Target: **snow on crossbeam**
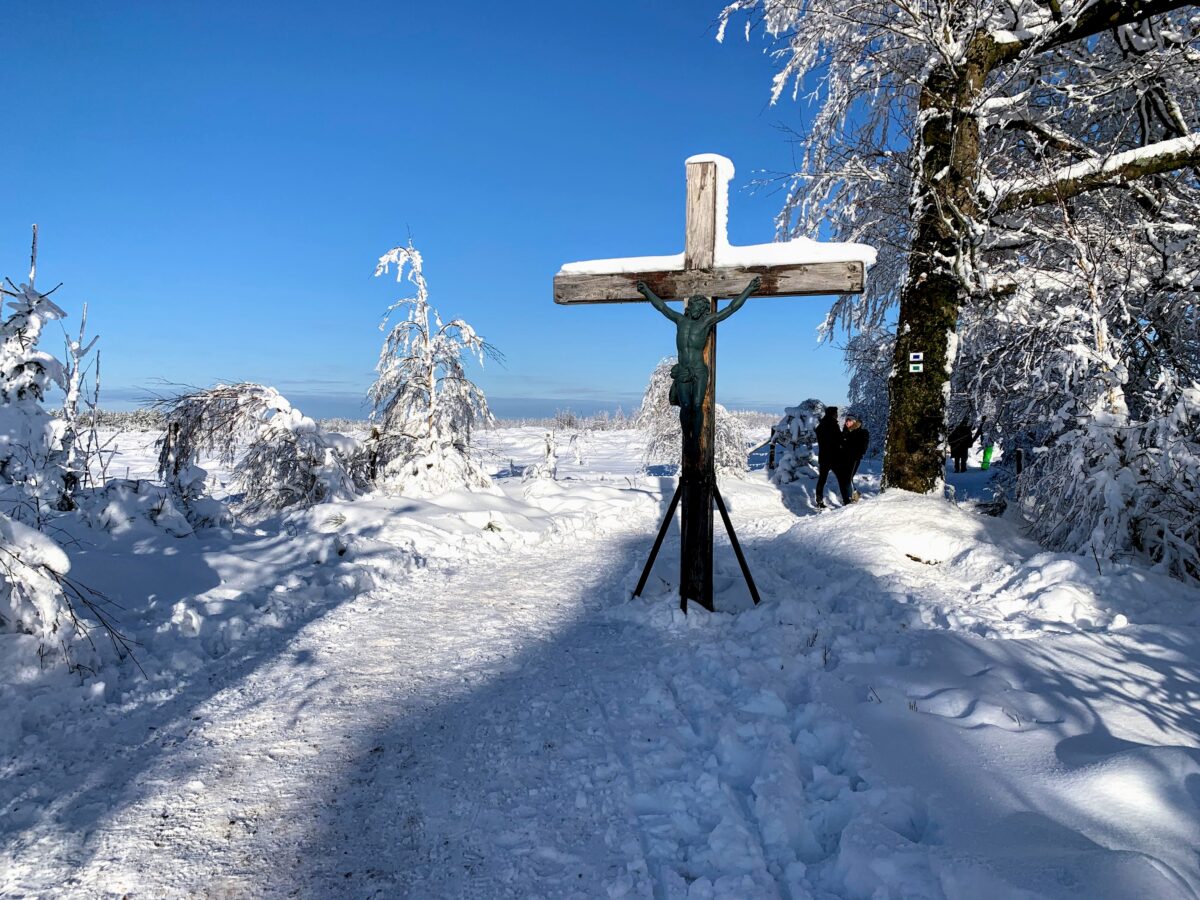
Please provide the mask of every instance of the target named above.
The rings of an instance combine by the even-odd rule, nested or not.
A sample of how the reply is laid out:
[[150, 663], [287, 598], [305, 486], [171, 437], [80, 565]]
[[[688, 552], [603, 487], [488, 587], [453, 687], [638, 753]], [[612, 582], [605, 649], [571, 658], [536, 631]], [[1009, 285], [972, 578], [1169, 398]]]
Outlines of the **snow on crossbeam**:
[[695, 294], [711, 296], [734, 296], [757, 274], [763, 281], [755, 296], [796, 296], [863, 292], [865, 269], [876, 261], [874, 248], [855, 243], [824, 243], [801, 237], [790, 241], [746, 246], [731, 246], [727, 240], [728, 185], [734, 174], [732, 162], [721, 155], [703, 154], [686, 160], [687, 188], [686, 252], [672, 255], [595, 260], [565, 264], [554, 279], [555, 302], [562, 304], [644, 301], [635, 284], [643, 280], [658, 296], [680, 298]]

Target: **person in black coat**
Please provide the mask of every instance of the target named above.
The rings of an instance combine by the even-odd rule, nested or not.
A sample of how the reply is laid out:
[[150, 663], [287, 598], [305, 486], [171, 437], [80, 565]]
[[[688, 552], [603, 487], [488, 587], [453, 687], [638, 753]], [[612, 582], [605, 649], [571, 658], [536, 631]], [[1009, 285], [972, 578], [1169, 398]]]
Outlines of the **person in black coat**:
[[839, 487], [843, 500], [847, 504], [855, 502], [859, 499], [859, 494], [853, 490], [853, 478], [869, 446], [869, 432], [862, 424], [860, 419], [855, 414], [847, 414], [845, 418], [845, 426], [842, 432], [842, 443], [840, 456], [834, 467], [834, 472], [838, 479]]
[[960, 423], [950, 432], [948, 439], [953, 460], [955, 473], [966, 472], [968, 451], [974, 439], [969, 421], [964, 417]]
[[815, 428], [818, 445], [818, 458], [819, 474], [816, 489], [816, 508], [825, 508], [824, 496], [828, 475], [835, 467], [841, 455], [842, 433], [838, 424], [838, 407], [826, 406], [824, 415]]

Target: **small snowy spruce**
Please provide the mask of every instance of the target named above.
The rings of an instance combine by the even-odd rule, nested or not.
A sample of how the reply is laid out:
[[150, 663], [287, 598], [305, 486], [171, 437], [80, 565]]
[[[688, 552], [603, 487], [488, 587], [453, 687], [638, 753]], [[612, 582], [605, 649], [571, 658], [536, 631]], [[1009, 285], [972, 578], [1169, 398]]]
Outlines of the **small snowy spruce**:
[[[380, 258], [374, 275], [382, 276], [395, 267], [397, 282], [406, 280], [415, 287], [416, 295], [395, 301], [387, 308], [379, 328], [387, 333], [376, 365], [377, 377], [368, 394], [374, 406], [372, 416], [379, 433], [377, 444], [379, 482], [400, 494], [434, 495], [461, 488], [490, 488], [491, 479], [469, 452], [474, 423], [494, 422], [483, 393], [465, 374], [464, 355], [473, 356], [482, 366], [484, 357], [499, 355], [466, 321], [458, 318], [445, 323], [429, 301], [421, 254], [411, 243], [391, 250]], [[403, 317], [392, 324], [393, 315], [404, 310]]]
[[[74, 383], [59, 360], [38, 347], [46, 322], [65, 318], [63, 310], [34, 287], [37, 257], [37, 231], [35, 225], [29, 282], [18, 285], [7, 279], [0, 292], [7, 299], [8, 313], [0, 324], [0, 499], [4, 500], [9, 514], [0, 514], [0, 631], [19, 632], [38, 638], [38, 655], [59, 654], [73, 670], [94, 670], [99, 662], [89, 636], [94, 620], [104, 626], [120, 649], [122, 640], [86, 589], [68, 580], [69, 560], [57, 542], [45, 533], [54, 515], [74, 508], [68, 482], [63, 436], [72, 434], [71, 423], [52, 419], [43, 404], [52, 385], [65, 389]], [[82, 352], [73, 357], [78, 367]]]
[[5, 499], [17, 504], [16, 515], [28, 522], [38, 523], [45, 505], [55, 509], [68, 508], [59, 438], [55, 422], [43, 405], [51, 385], [65, 386], [64, 367], [60, 361], [37, 346], [47, 321], [65, 318], [65, 314], [47, 295], [39, 292], [30, 284], [15, 285], [9, 280], [1, 291], [8, 299], [9, 314], [0, 323], [0, 489]]
[[[678, 407], [670, 405], [671, 370], [677, 361], [674, 356], [662, 360], [652, 372], [632, 425], [646, 435], [646, 444], [643, 455], [644, 465], [677, 465], [681, 464], [682, 436]], [[720, 404], [716, 404], [714, 463], [716, 471], [725, 475], [739, 476], [747, 472], [747, 440], [743, 423]]]

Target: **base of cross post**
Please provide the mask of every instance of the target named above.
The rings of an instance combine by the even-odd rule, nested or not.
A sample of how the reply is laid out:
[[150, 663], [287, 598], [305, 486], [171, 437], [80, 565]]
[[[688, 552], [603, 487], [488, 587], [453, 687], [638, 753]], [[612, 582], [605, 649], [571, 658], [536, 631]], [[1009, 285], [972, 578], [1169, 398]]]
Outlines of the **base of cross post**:
[[674, 515], [675, 510], [679, 502], [682, 490], [682, 480], [677, 486], [659, 530], [648, 560], [632, 597], [639, 597], [644, 588], [664, 539]]
[[754, 604], [758, 605], [761, 599], [750, 571], [722, 497], [714, 482], [713, 489], [714, 497], [743, 575], [748, 587]]
[[695, 602], [710, 612], [715, 611], [713, 595], [713, 496], [716, 480], [713, 472], [689, 471], [685, 468], [681, 476], [681, 545], [679, 590], [681, 609], [686, 615], [689, 601]]
[[[676, 509], [685, 493], [685, 486], [699, 489], [709, 488], [709, 516], [714, 505], [719, 512], [755, 606], [762, 601], [737, 537], [728, 511], [717, 487], [715, 477], [704, 478], [681, 478], [673, 495], [636, 588], [632, 597], [639, 597], [644, 589]], [[715, 610], [712, 597], [712, 561], [711, 530], [709, 530], [709, 541], [705, 558], [698, 561], [707, 575], [706, 579], [687, 578], [688, 574], [696, 575], [695, 558], [689, 559], [687, 541], [681, 541], [681, 564], [680, 603], [681, 609], [686, 615], [689, 599], [711, 612]], [[681, 532], [686, 532], [685, 523], [681, 523]], [[685, 502], [684, 509], [685, 517], [688, 507]], [[697, 590], [696, 580], [702, 581]], [[689, 596], [696, 593], [703, 596]]]

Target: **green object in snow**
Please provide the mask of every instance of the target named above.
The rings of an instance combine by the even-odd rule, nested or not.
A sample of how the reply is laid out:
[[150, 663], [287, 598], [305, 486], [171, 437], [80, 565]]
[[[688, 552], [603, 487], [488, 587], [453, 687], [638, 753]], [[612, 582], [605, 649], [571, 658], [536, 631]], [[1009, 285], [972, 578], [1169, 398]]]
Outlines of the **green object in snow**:
[[982, 459], [981, 468], [984, 471], [989, 469], [994, 450], [994, 445], [990, 444], [984, 448]]

